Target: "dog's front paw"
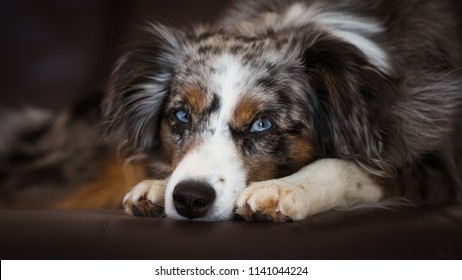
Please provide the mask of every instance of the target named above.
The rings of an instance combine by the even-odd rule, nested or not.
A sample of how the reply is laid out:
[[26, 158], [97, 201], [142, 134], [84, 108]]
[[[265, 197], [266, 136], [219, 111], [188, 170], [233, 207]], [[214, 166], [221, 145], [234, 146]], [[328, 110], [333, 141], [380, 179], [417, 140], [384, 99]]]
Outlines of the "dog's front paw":
[[276, 180], [271, 180], [253, 183], [241, 193], [236, 203], [236, 214], [248, 221], [262, 221], [267, 222], [272, 221], [279, 222], [283, 222], [300, 220], [306, 217], [303, 201], [303, 189], [293, 184], [280, 180], [274, 179]]
[[123, 200], [123, 206], [126, 212], [131, 215], [138, 216], [148, 216], [150, 217], [163, 215], [164, 211], [164, 198], [166, 185], [166, 181], [154, 180], [144, 180], [134, 187], [130, 192], [126, 194]]

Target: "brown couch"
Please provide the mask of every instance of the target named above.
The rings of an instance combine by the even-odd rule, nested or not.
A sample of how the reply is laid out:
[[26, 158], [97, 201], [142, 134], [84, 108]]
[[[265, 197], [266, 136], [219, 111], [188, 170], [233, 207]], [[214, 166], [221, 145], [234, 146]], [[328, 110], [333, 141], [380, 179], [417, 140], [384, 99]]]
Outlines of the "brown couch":
[[385, 207], [361, 208], [349, 211], [332, 211], [314, 216], [304, 222], [282, 223], [252, 223], [241, 221], [213, 222], [183, 222], [160, 218], [129, 217], [121, 210], [0, 210], [0, 258], [5, 259], [462, 259], [462, 207], [448, 207], [434, 208], [416, 207], [406, 202]]

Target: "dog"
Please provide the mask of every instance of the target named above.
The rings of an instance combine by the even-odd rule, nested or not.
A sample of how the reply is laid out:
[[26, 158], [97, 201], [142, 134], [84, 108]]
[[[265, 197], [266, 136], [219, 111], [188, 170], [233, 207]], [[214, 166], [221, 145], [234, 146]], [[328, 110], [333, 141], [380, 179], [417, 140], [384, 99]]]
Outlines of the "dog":
[[[461, 39], [458, 19], [452, 2], [418, 0], [400, 1], [251, 0], [235, 2], [222, 19], [215, 25], [181, 29], [154, 23], [146, 27], [145, 39], [134, 44], [115, 64], [103, 103], [103, 123], [106, 136], [123, 150], [148, 162], [163, 161], [168, 165], [165, 177], [154, 179], [144, 173], [141, 180], [124, 197], [123, 206], [128, 214], [139, 216], [164, 216], [177, 220], [215, 221], [233, 219], [236, 215], [248, 221], [298, 221], [330, 209], [349, 209], [356, 206], [372, 204], [394, 196], [402, 196], [421, 204], [461, 203], [462, 145], [462, 113]], [[119, 180], [104, 181], [107, 186]]]
[[158, 145], [162, 147], [166, 158], [171, 159], [172, 174], [164, 180], [145, 180], [134, 187], [124, 198], [124, 208], [130, 214], [146, 216], [164, 212], [168, 218], [210, 221], [231, 219], [235, 212], [246, 220], [283, 221], [296, 221], [332, 208], [350, 208], [357, 205], [377, 202], [393, 195], [408, 196], [417, 201], [443, 202], [460, 202], [460, 166], [459, 148], [462, 95], [460, 34], [450, 2], [418, 1], [393, 2], [387, 1], [239, 1], [216, 27], [200, 27], [187, 32], [157, 24], [148, 27], [149, 43], [136, 46], [118, 61], [113, 72], [104, 109], [107, 131], [138, 152], [145, 153]]

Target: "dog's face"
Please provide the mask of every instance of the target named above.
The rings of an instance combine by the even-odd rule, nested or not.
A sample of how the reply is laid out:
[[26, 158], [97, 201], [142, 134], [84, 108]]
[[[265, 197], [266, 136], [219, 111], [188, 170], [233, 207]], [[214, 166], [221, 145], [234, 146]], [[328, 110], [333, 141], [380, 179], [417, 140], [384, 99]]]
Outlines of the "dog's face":
[[[223, 220], [232, 217], [235, 202], [239, 194], [249, 183], [283, 177], [295, 172], [317, 158], [342, 155], [353, 157], [357, 152], [357, 146], [370, 145], [369, 153], [379, 152], [379, 146], [374, 139], [376, 131], [369, 131], [369, 108], [363, 112], [362, 104], [353, 104], [354, 97], [372, 93], [376, 88], [360, 79], [383, 78], [354, 47], [313, 30], [313, 34], [254, 37], [242, 37], [210, 32], [198, 32], [187, 34], [160, 26], [153, 26], [150, 42], [137, 47], [120, 59], [113, 73], [105, 109], [109, 130], [118, 134], [128, 145], [143, 153], [159, 144], [171, 159], [173, 172], [168, 182], [165, 194], [165, 211], [168, 217], [178, 219]], [[358, 162], [371, 169], [381, 170], [376, 162]]]
[[[312, 156], [309, 131], [302, 104], [306, 100], [299, 94], [301, 86], [295, 81], [294, 76], [300, 76], [301, 68], [298, 63], [286, 55], [286, 45], [278, 49], [277, 41], [256, 39], [245, 41], [218, 35], [214, 35], [203, 39], [198, 43], [185, 46], [180, 63], [175, 69], [172, 79], [168, 97], [165, 102], [161, 124], [161, 142], [172, 151], [173, 165], [174, 170], [167, 186], [165, 210], [168, 216], [178, 218], [178, 203], [175, 204], [175, 196], [178, 192], [178, 186], [188, 189], [209, 186], [215, 193], [215, 201], [204, 218], [218, 219], [229, 218], [238, 195], [250, 182], [261, 181], [284, 176], [293, 173], [310, 161]], [[274, 62], [275, 57], [281, 59], [279, 63]]]

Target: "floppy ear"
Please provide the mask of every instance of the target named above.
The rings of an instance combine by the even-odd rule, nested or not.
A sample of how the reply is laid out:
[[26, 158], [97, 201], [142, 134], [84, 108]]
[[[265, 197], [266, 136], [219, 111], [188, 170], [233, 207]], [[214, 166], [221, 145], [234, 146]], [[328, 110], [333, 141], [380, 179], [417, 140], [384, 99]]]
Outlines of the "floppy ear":
[[130, 48], [128, 52], [117, 61], [110, 77], [107, 93], [103, 106], [104, 127], [107, 136], [113, 136], [124, 148], [138, 152], [145, 152], [158, 145], [158, 137], [159, 120], [163, 102], [168, 94], [174, 68], [182, 48], [182, 41], [185, 35], [179, 31], [160, 25], [152, 25], [145, 30], [148, 31], [145, 40], [137, 45]]
[[314, 140], [321, 157], [334, 157], [352, 160], [356, 162], [371, 173], [380, 176], [391, 176], [394, 171], [391, 166], [384, 144], [389, 140], [391, 126], [388, 111], [396, 94], [391, 77], [381, 71], [369, 62], [366, 56], [355, 46], [327, 33], [312, 32], [308, 33], [301, 31], [296, 39], [300, 46], [303, 64], [312, 90], [308, 95], [312, 112], [310, 116], [314, 131]]

